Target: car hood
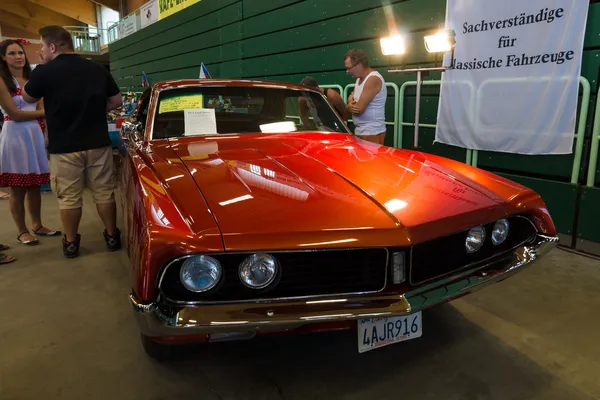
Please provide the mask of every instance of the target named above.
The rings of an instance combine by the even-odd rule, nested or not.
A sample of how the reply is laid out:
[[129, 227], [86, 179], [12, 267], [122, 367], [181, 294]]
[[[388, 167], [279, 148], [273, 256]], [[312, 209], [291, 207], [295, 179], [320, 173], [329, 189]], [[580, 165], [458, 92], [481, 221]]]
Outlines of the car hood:
[[315, 134], [247, 135], [204, 138], [185, 138], [170, 141], [171, 147], [185, 165], [204, 197], [222, 233], [226, 250], [235, 250], [282, 247], [294, 248], [335, 247], [369, 245], [401, 246], [428, 240], [504, 216], [502, 201], [492, 193], [463, 178], [459, 178], [429, 160], [421, 153], [368, 144], [347, 134]]

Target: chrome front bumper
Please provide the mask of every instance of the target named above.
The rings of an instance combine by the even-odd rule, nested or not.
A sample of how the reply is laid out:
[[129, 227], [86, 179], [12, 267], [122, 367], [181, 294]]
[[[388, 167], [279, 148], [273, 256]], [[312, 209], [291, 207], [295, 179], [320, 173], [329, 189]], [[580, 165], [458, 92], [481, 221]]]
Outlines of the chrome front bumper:
[[489, 284], [501, 281], [530, 265], [552, 249], [558, 243], [558, 237], [537, 235], [533, 239], [500, 259], [477, 269], [463, 272], [403, 294], [379, 294], [364, 296], [346, 297], [278, 302], [264, 302], [194, 306], [178, 306], [159, 303], [142, 304], [131, 294], [130, 299], [142, 334], [152, 337], [168, 337], [186, 335], [243, 332], [264, 332], [294, 329], [306, 324], [317, 322], [334, 322], [366, 318], [396, 316], [406, 315], [462, 296], [480, 289]]

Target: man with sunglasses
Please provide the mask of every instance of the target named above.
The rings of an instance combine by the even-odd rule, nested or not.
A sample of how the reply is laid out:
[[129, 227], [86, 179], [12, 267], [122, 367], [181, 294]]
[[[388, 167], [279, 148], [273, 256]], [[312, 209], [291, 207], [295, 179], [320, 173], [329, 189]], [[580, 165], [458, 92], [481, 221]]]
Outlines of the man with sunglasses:
[[356, 78], [356, 83], [355, 90], [350, 94], [346, 108], [352, 115], [355, 128], [355, 135], [365, 140], [379, 144], [384, 144], [386, 131], [385, 118], [385, 106], [387, 98], [387, 90], [384, 79], [381, 74], [370, 67], [365, 53], [359, 49], [354, 49], [347, 52], [344, 57], [344, 62], [347, 73]]

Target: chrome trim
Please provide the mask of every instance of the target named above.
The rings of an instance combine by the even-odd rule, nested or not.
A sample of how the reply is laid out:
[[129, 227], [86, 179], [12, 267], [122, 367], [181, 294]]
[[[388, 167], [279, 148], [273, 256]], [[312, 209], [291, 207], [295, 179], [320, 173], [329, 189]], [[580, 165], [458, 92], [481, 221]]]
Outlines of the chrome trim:
[[[388, 282], [390, 259], [389, 249], [386, 247], [358, 247], [360, 248], [318, 249], [284, 250], [266, 251], [268, 250], [252, 251], [226, 252], [190, 254], [173, 259], [164, 267], [159, 278], [158, 289], [165, 300], [174, 305], [184, 305], [188, 306], [195, 305], [213, 305], [228, 304], [251, 303], [266, 303], [282, 301], [312, 299], [328, 298], [339, 296], [348, 296], [372, 294], [379, 293], [387, 287]], [[374, 291], [339, 293], [332, 294], [284, 297], [242, 300], [218, 301], [201, 300], [188, 302], [175, 300], [165, 296], [161, 289], [163, 279], [168, 268], [173, 264], [183, 259], [199, 255], [217, 256], [222, 255], [234, 255], [264, 253], [268, 254], [289, 253], [312, 252], [339, 251], [350, 251], [371, 250], [376, 249], [384, 250], [386, 254], [384, 283], [382, 288]], [[282, 274], [284, 266], [281, 266]]]
[[[331, 103], [328, 101], [326, 96], [318, 90], [307, 87], [303, 88], [289, 87], [284, 83], [278, 84], [275, 82], [267, 82], [251, 80], [242, 80], [242, 82], [252, 83], [252, 86], [240, 85], [232, 82], [228, 83], [227, 82], [219, 83], [212, 81], [214, 83], [203, 84], [202, 82], [176, 85], [153, 90], [155, 98], [154, 111], [152, 118], [152, 124], [147, 141], [171, 139], [167, 138], [156, 139], [153, 137], [154, 129], [154, 121], [159, 101], [160, 93], [176, 89], [183, 89], [193, 87], [239, 87], [243, 88], [250, 87], [255, 87], [273, 89], [277, 89], [303, 91], [319, 94], [325, 101], [345, 130], [345, 132], [328, 132], [332, 133], [352, 135], [352, 133], [347, 126]], [[226, 134], [217, 134], [213, 136], [222, 136]]]
[[220, 332], [248, 332], [271, 331], [291, 329], [315, 322], [336, 322], [383, 316], [398, 316], [410, 314], [465, 295], [507, 278], [532, 264], [555, 247], [558, 241], [558, 236], [548, 236], [538, 234], [532, 242], [515, 250], [510, 261], [496, 261], [489, 264], [485, 268], [467, 271], [405, 293], [390, 293], [364, 296], [352, 299], [340, 297], [340, 302], [333, 302], [310, 304], [298, 301], [275, 304], [255, 304], [216, 305], [197, 307], [180, 307], [167, 304], [161, 300], [148, 304], [140, 304], [132, 293], [130, 297], [136, 319], [143, 334], [151, 337], [205, 334]]
[[[205, 293], [210, 291], [216, 287], [220, 283], [223, 278], [224, 272], [224, 268], [218, 260], [213, 257], [208, 256], [204, 255], [195, 256], [201, 258], [206, 257], [207, 259], [211, 259], [215, 261], [217, 265], [219, 273], [219, 278], [209, 287], [205, 289], [194, 290], [187, 287], [184, 282], [183, 275], [183, 267], [187, 260], [183, 262], [180, 268], [179, 272], [179, 276], [182, 286], [187, 290], [194, 293]], [[191, 256], [187, 259], [192, 258]]]
[[[515, 218], [519, 218], [524, 219], [532, 225], [536, 233], [513, 247], [485, 259], [479, 260], [461, 267], [456, 270], [448, 272], [448, 273], [436, 276], [420, 282], [413, 283], [412, 279], [413, 259], [413, 253], [414, 247], [420, 245], [417, 244], [410, 247], [410, 253], [409, 272], [407, 281], [412, 285], [423, 285], [437, 279], [443, 278], [457, 272], [465, 270], [477, 264], [483, 264], [480, 268], [484, 268], [486, 263], [496, 258], [500, 258], [508, 254], [537, 236], [539, 232], [537, 228], [529, 218], [521, 215], [510, 215], [502, 218], [502, 219]], [[435, 240], [455, 235], [466, 232], [467, 233], [475, 227], [471, 227], [454, 233], [438, 237]], [[476, 226], [484, 226], [496, 221], [489, 221]]]
[[[261, 252], [259, 253], [255, 253], [245, 258], [238, 266], [238, 271], [237, 275], [242, 284], [248, 288], [253, 290], [257, 290], [264, 289], [276, 282], [281, 275], [281, 269], [280, 264], [276, 258], [267, 253]], [[274, 273], [272, 277], [264, 283], [260, 285], [256, 286], [252, 286], [242, 279], [241, 274], [241, 270], [243, 265], [249, 258], [261, 256], [260, 255], [266, 256], [272, 259], [274, 266]], [[273, 287], [277, 285], [275, 284]]]

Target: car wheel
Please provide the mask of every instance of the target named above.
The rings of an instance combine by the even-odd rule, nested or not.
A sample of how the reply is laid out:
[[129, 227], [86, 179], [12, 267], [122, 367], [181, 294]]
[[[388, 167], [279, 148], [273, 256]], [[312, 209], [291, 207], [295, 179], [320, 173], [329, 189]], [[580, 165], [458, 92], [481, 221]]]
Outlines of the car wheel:
[[150, 337], [141, 334], [142, 345], [145, 351], [149, 356], [157, 361], [161, 362], [166, 361], [170, 359], [173, 353], [172, 345], [163, 344], [155, 341]]

